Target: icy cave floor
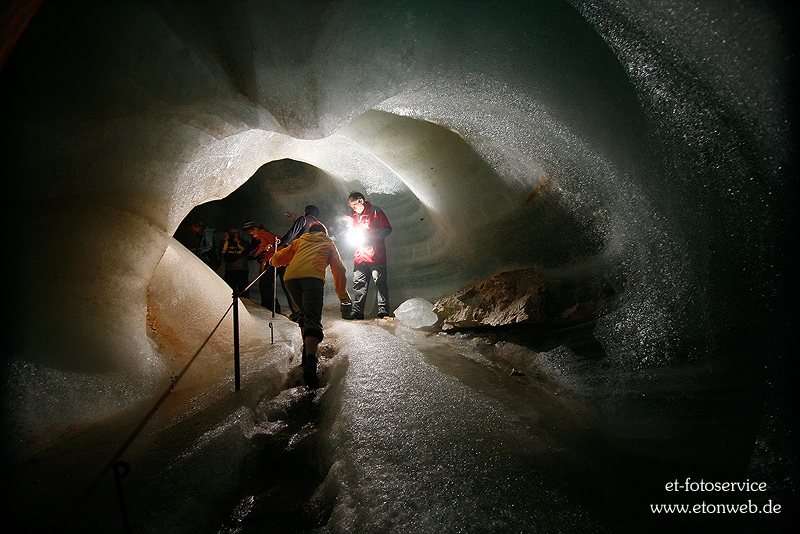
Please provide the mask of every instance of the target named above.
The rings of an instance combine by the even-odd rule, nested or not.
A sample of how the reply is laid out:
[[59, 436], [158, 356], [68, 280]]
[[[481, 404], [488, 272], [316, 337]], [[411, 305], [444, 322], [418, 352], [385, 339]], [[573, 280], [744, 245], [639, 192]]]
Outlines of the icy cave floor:
[[[654, 517], [647, 506], [656, 498], [670, 502], [663, 485], [677, 477], [699, 476], [695, 465], [674, 460], [676, 453], [654, 458], [652, 451], [626, 448], [617, 444], [599, 405], [557, 380], [529, 348], [486, 335], [446, 334], [407, 328], [396, 320], [344, 321], [328, 310], [325, 317], [326, 338], [320, 349], [322, 387], [314, 393], [300, 384], [297, 327], [282, 316], [275, 318], [275, 349], [284, 355], [280, 364], [247, 367], [240, 392], [234, 392], [230, 376], [203, 391], [178, 388], [124, 457], [132, 469], [122, 482], [132, 532], [602, 532], [668, 531], [675, 528], [691, 532], [726, 525], [746, 533], [760, 523], [751, 517]], [[14, 489], [7, 518], [21, 532], [122, 532], [121, 508], [109, 473], [89, 495], [83, 494], [142, 414], [131, 414], [122, 420], [99, 422], [88, 428], [74, 429], [56, 449], [25, 462], [5, 482]], [[602, 349], [591, 336], [591, 324], [539, 342], [549, 350], [568, 340], [587, 364], [602, 360]], [[685, 407], [678, 403], [662, 407], [659, 424], [643, 419], [640, 440], [657, 439], [647, 433], [673, 431], [669, 423]]]

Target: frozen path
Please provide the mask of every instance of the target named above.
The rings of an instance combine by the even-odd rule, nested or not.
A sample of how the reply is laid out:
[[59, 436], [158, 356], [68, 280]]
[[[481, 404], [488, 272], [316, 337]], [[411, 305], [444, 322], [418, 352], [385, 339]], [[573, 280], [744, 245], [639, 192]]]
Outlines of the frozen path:
[[592, 517], [565, 497], [565, 466], [583, 463], [562, 443], [538, 423], [545, 419], [535, 414], [538, 408], [553, 410], [553, 402], [548, 406], [530, 406], [543, 392], [525, 391], [529, 386], [514, 387], [512, 376], [510, 390], [519, 390], [502, 401], [481, 386], [481, 378], [469, 371], [474, 361], [454, 348], [426, 340], [425, 335], [397, 326], [399, 336], [373, 322], [348, 323], [340, 320], [327, 324], [327, 337], [338, 348], [338, 365], [346, 365], [345, 373], [335, 372], [326, 395], [330, 411], [323, 416], [327, 422], [324, 442], [333, 460], [325, 486], [338, 495], [328, 527], [331, 532], [576, 532], [599, 531]]

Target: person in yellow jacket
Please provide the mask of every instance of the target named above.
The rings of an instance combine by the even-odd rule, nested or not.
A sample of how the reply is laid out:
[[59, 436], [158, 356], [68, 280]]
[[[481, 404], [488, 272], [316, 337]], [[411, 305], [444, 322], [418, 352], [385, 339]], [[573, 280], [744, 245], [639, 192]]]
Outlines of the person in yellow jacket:
[[300, 311], [300, 316], [298, 321], [303, 339], [303, 353], [302, 362], [304, 379], [309, 388], [318, 388], [317, 372], [317, 348], [323, 337], [321, 317], [323, 306], [326, 271], [329, 265], [333, 275], [336, 294], [342, 303], [352, 301], [346, 287], [346, 271], [335, 244], [328, 236], [327, 229], [322, 223], [316, 222], [310, 226], [307, 232], [290, 243], [288, 247], [277, 251], [269, 261], [275, 267], [287, 266], [284, 276], [284, 281], [290, 297]]

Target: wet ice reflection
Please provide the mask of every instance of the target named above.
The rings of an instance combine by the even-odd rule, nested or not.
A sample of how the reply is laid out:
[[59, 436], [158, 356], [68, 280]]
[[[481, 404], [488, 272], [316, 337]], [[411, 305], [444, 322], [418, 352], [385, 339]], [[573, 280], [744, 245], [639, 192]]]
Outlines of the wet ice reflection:
[[[399, 326], [400, 337], [375, 323], [345, 323], [339, 320], [327, 330], [339, 349], [336, 357], [347, 361], [347, 374], [325, 394], [337, 397], [324, 417], [332, 424], [325, 438], [333, 466], [325, 483], [340, 490], [329, 525], [334, 531], [383, 532], [388, 530], [414, 532], [481, 530], [486, 531], [547, 531], [557, 526], [563, 530], [591, 529], [594, 519], [576, 503], [567, 500], [562, 470], [570, 462], [574, 470], [583, 460], [576, 444], [560, 442], [564, 430], [545, 429], [537, 423], [537, 410], [562, 411], [561, 418], [569, 418], [567, 407], [551, 402], [534, 405], [536, 396], [545, 397], [532, 383], [509, 385], [510, 398], [500, 398], [481, 385], [480, 375], [486, 375], [487, 367], [475, 363], [476, 354], [461, 356], [456, 351], [468, 349], [467, 344], [455, 349]], [[588, 423], [572, 417], [572, 429]]]

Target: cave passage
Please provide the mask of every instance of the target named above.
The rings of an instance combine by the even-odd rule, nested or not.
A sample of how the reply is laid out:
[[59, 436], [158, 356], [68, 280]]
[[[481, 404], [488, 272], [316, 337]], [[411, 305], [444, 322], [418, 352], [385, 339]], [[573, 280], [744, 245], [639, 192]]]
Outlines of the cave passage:
[[[11, 338], [2, 357], [3, 515], [10, 525], [60, 522], [77, 492], [85, 488], [200, 346], [231, 304], [230, 288], [187, 249], [184, 220], [197, 217], [223, 230], [256, 219], [280, 234], [305, 204], [318, 204], [347, 265], [352, 251], [339, 233], [349, 191], [359, 190], [387, 213], [394, 229], [388, 240], [392, 309], [414, 297], [434, 301], [499, 273], [531, 268], [566, 288], [574, 280], [614, 289], [619, 296], [591, 320], [553, 335], [513, 331], [442, 333], [386, 324], [341, 322], [329, 293], [328, 389], [313, 399], [291, 382], [299, 341], [296, 325], [248, 301], [241, 308], [243, 390], [233, 393], [231, 365], [232, 324], [224, 320], [128, 458], [134, 468], [126, 481], [136, 522], [146, 531], [179, 530], [189, 519], [209, 531], [267, 524], [305, 531], [518, 531], [708, 530], [718, 520], [744, 531], [778, 531], [796, 522], [795, 360], [793, 283], [797, 249], [793, 244], [793, 61], [788, 16], [776, 3], [565, 1], [541, 2], [371, 1], [259, 2], [88, 0], [80, 2], [14, 2], [0, 56], [0, 126], [9, 228], [21, 232], [8, 263]], [[652, 514], [645, 504], [671, 501], [664, 485], [685, 480], [764, 481], [769, 490], [759, 494], [679, 495], [695, 500], [779, 502], [786, 513], [718, 516]], [[118, 527], [114, 491], [106, 491], [73, 526]], [[301, 505], [283, 507], [275, 496], [288, 487]], [[275, 469], [262, 483], [254, 471]], [[295, 486], [283, 468], [300, 473]]]

